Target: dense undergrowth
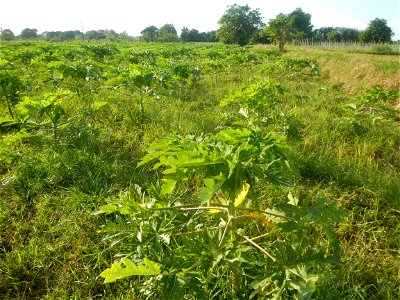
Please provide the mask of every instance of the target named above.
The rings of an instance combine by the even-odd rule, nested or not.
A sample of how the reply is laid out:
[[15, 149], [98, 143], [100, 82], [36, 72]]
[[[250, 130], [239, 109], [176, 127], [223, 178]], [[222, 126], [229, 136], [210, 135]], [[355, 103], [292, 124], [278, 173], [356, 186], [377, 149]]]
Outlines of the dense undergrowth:
[[[364, 86], [362, 77], [356, 90], [354, 77], [350, 88], [344, 89], [325, 59], [344, 58], [341, 52], [317, 53], [292, 50], [283, 55], [269, 48], [242, 48], [218, 45], [125, 44], [121, 43], [85, 44], [6, 43], [0, 45], [0, 133], [0, 294], [5, 299], [268, 299], [396, 299], [400, 296], [399, 232], [400, 194], [400, 136], [399, 93], [386, 81], [380, 86]], [[393, 74], [398, 72], [388, 56], [374, 57], [374, 67], [385, 66]], [[368, 62], [368, 54], [346, 54], [346, 59]]]

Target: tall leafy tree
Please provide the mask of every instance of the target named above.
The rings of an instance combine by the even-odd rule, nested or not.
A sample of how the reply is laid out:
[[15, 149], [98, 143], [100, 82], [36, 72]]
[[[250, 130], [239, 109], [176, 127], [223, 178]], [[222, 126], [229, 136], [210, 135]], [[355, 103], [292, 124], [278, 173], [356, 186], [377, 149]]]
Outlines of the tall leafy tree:
[[334, 41], [351, 42], [358, 41], [360, 32], [358, 29], [343, 27], [320, 27], [322, 28], [315, 29], [313, 32], [313, 36], [314, 40], [319, 41]]
[[177, 31], [173, 24], [166, 24], [162, 26], [159, 31], [159, 41], [162, 42], [176, 42], [178, 39]]
[[156, 26], [152, 25], [151, 25], [142, 30], [141, 33], [142, 34], [141, 39], [147, 42], [154, 42], [158, 40], [159, 33], [159, 29]]
[[105, 40], [107, 37], [104, 31], [104, 30], [92, 30], [85, 32], [84, 36], [86, 40]]
[[38, 38], [38, 33], [37, 29], [26, 28], [22, 30], [20, 36], [21, 39], [34, 39]]
[[185, 42], [198, 42], [202, 41], [202, 37], [198, 30], [194, 29], [190, 29], [186, 27], [183, 27], [180, 35], [181, 39]]
[[269, 36], [272, 41], [279, 46], [279, 51], [284, 52], [284, 45], [292, 40], [294, 32], [295, 32], [293, 24], [293, 19], [288, 15], [282, 14], [277, 15], [275, 19], [270, 20], [267, 30]]
[[387, 21], [385, 19], [375, 18], [374, 20], [370, 21], [369, 25], [365, 31], [361, 34], [361, 41], [366, 42], [390, 42], [391, 38], [394, 34], [391, 28], [387, 25]]
[[324, 41], [324, 42], [328, 40], [328, 36], [329, 32], [333, 31], [335, 29], [332, 27], [320, 27], [322, 28], [315, 29], [313, 32], [313, 36], [314, 40], [320, 41]]
[[305, 13], [301, 8], [297, 8], [287, 16], [292, 19], [292, 24], [294, 31], [295, 29], [295, 34], [297, 38], [311, 38], [312, 36], [313, 25], [311, 23], [311, 15], [307, 13]]
[[219, 21], [220, 28], [218, 29], [217, 34], [218, 39], [224, 43], [231, 44], [235, 44], [244, 45], [249, 43], [251, 39], [265, 24], [263, 23], [261, 15], [258, 9], [252, 10], [248, 5], [242, 6], [235, 4], [228, 7], [224, 14]]
[[340, 42], [342, 40], [341, 37], [340, 33], [336, 30], [334, 30], [330, 31], [327, 35], [327, 38], [329, 42]]
[[10, 41], [15, 39], [15, 36], [13, 32], [9, 29], [5, 29], [1, 31], [0, 39], [3, 41]]
[[204, 36], [205, 42], [217, 42], [218, 40], [217, 35], [217, 31], [213, 30], [213, 31], [204, 32], [200, 33]]

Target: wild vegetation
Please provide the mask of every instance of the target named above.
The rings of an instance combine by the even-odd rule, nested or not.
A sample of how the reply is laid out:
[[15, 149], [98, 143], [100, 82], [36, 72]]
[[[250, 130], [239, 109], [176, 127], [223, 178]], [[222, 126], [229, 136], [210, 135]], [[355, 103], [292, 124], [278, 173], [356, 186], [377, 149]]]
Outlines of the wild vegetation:
[[[0, 294], [9, 299], [208, 299], [393, 299], [400, 296], [399, 230], [400, 198], [400, 125], [398, 84], [396, 77], [400, 69], [393, 57], [293, 48], [284, 54], [265, 46], [241, 48], [233, 45], [108, 43], [96, 44], [55, 44], [24, 42], [0, 44], [1, 139], [0, 144]], [[365, 63], [366, 77], [352, 76], [361, 63]], [[372, 86], [368, 76], [375, 78]]]

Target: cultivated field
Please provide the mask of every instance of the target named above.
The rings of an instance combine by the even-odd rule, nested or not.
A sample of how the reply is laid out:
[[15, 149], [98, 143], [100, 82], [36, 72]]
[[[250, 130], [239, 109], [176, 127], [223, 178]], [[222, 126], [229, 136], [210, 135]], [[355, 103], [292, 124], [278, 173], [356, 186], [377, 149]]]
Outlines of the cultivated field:
[[217, 44], [53, 43], [0, 43], [0, 299], [347, 299], [399, 299], [400, 293], [400, 70], [399, 56], [292, 47], [282, 55], [270, 46], [237, 47]]

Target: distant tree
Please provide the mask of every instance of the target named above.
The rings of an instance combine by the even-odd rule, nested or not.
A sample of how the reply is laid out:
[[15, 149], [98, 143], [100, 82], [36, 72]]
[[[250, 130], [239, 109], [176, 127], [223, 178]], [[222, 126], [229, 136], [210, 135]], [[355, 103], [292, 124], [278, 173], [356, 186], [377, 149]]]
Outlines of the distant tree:
[[118, 40], [118, 38], [119, 36], [117, 32], [112, 29], [108, 29], [104, 31], [107, 40], [114, 41]]
[[217, 38], [224, 43], [229, 44], [238, 44], [242, 46], [248, 44], [253, 36], [265, 25], [262, 21], [261, 15], [258, 9], [252, 10], [248, 5], [242, 6], [236, 4], [229, 6], [223, 15], [218, 22], [220, 26], [217, 32]]
[[360, 32], [358, 29], [343, 27], [322, 27], [313, 31], [313, 37], [315, 41], [334, 41], [351, 42], [358, 41]]
[[120, 33], [118, 39], [122, 41], [125, 41], [133, 39], [133, 37], [131, 37], [126, 31], [122, 31], [124, 32]]
[[104, 30], [97, 30], [99, 31], [94, 30], [90, 30], [90, 31], [85, 32], [84, 36], [86, 40], [105, 40], [107, 37]]
[[252, 38], [251, 43], [254, 44], [258, 43], [259, 44], [269, 44], [271, 43], [271, 39], [269, 35], [268, 27], [265, 27], [257, 32]]
[[357, 41], [360, 33], [361, 32], [357, 29], [344, 27], [339, 27], [335, 29], [340, 33], [341, 36], [341, 40], [347, 42], [352, 42]]
[[328, 33], [334, 30], [334, 28], [332, 27], [320, 27], [322, 28], [315, 29], [313, 32], [313, 36], [314, 40], [319, 41], [324, 41], [324, 42], [328, 40]]
[[312, 36], [313, 25], [311, 23], [311, 15], [307, 13], [306, 13], [300, 8], [296, 8], [294, 11], [289, 14], [288, 13], [288, 17], [292, 19], [292, 24], [294, 31], [294, 33], [295, 37], [299, 39], [304, 38], [311, 38]]
[[391, 38], [394, 34], [392, 30], [388, 25], [387, 27], [387, 21], [384, 19], [377, 18], [371, 21], [370, 21], [369, 25], [366, 29], [361, 35], [360, 37], [362, 42], [391, 42]]
[[217, 42], [218, 40], [216, 36], [216, 31], [202, 32], [197, 31], [199, 30], [194, 29], [188, 30], [188, 32], [186, 28], [183, 28], [183, 36], [181, 33], [181, 38], [183, 41], [190, 42], [206, 42], [210, 43]]
[[38, 38], [38, 33], [37, 29], [34, 29], [26, 28], [21, 31], [20, 36], [21, 39], [34, 39]]
[[11, 41], [15, 39], [15, 36], [13, 32], [9, 29], [5, 29], [1, 31], [0, 40], [5, 41]]
[[278, 44], [279, 50], [280, 52], [284, 52], [284, 45], [292, 40], [294, 32], [293, 19], [289, 15], [281, 14], [277, 15], [275, 19], [270, 20], [269, 25], [266, 30], [267, 30], [269, 36], [273, 43]]
[[179, 39], [178, 38], [177, 32], [173, 24], [166, 24], [162, 26], [159, 31], [159, 36], [158, 40], [161, 42], [175, 42]]
[[183, 27], [181, 30], [181, 34], [180, 36], [183, 41], [187, 42], [189, 41], [189, 37], [190, 31], [188, 27]]
[[217, 31], [215, 30], [202, 33], [202, 34], [206, 35], [205, 36], [205, 42], [213, 43], [214, 42], [218, 42], [217, 33]]
[[84, 38], [83, 37], [83, 33], [81, 31], [77, 30], [72, 30], [68, 31], [64, 31], [62, 34], [62, 40], [65, 41], [71, 41]]
[[331, 30], [333, 31], [328, 32], [327, 36], [327, 40], [330, 42], [339, 42], [341, 41], [341, 37], [340, 33], [336, 30]]
[[63, 39], [63, 32], [59, 31], [46, 31], [41, 34], [41, 38], [51, 42], [62, 41]]
[[156, 26], [152, 25], [147, 27], [141, 31], [141, 40], [145, 41], [146, 42], [155, 42], [158, 40], [159, 34], [159, 30]]
[[181, 35], [180, 36], [183, 42], [205, 42], [206, 40], [206, 35], [205, 33], [201, 34], [198, 30], [194, 29], [190, 29], [186, 27], [183, 27], [181, 31]]

